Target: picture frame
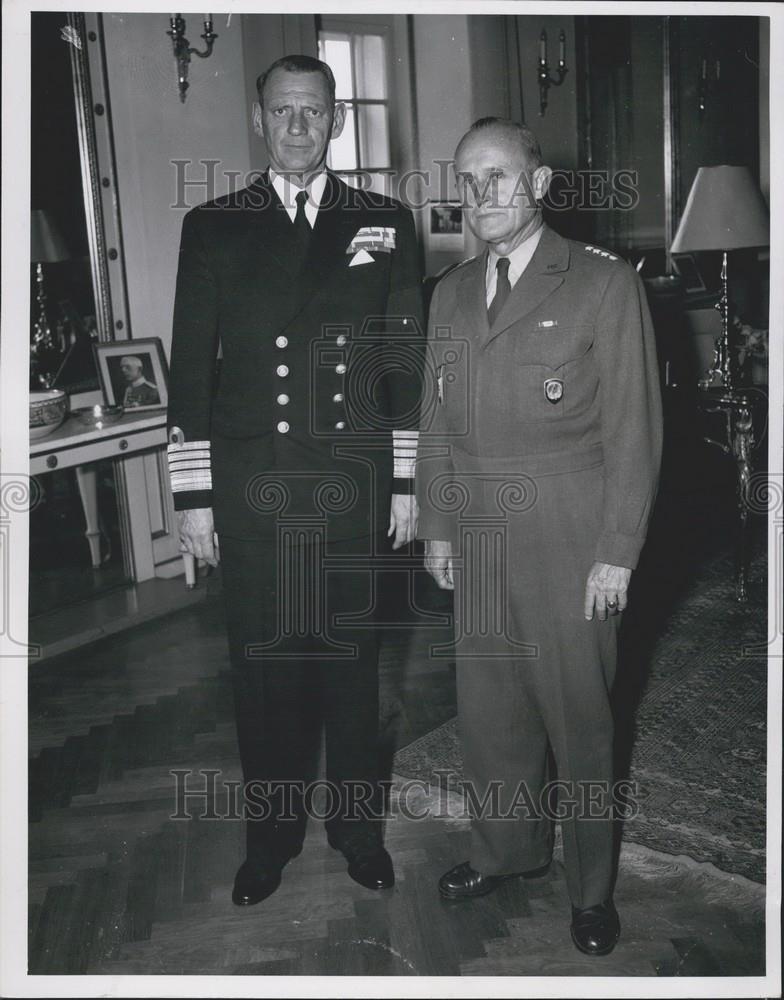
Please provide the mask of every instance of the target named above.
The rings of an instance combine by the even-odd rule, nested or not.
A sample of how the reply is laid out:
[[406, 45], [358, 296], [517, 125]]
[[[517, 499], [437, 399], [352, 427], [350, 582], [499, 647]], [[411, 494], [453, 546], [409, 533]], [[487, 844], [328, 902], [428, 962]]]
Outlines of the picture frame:
[[168, 403], [168, 368], [162, 344], [158, 337], [119, 341], [93, 343], [96, 365], [105, 402], [109, 405], [122, 405], [127, 410], [138, 411], [164, 409]]
[[675, 271], [682, 279], [684, 289], [687, 294], [708, 291], [699, 269], [695, 254], [691, 253], [672, 254], [672, 260]]
[[430, 200], [427, 206], [427, 223], [426, 230], [430, 249], [447, 251], [454, 250], [462, 251], [464, 247], [464, 238], [465, 226], [460, 201]]
[[[63, 390], [71, 396], [81, 393], [91, 392], [100, 388], [97, 365], [93, 349], [94, 340], [91, 329], [69, 299], [60, 299], [59, 304], [59, 314], [65, 321], [71, 340], [52, 379], [51, 388]], [[90, 323], [94, 331], [94, 317], [89, 317]]]

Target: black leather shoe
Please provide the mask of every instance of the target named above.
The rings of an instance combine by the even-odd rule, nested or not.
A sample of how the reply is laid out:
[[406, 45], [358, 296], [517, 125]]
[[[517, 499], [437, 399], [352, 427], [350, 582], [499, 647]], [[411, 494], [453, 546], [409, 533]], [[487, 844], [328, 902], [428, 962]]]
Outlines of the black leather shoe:
[[599, 905], [584, 909], [572, 908], [571, 936], [575, 945], [581, 952], [591, 955], [606, 955], [612, 951], [620, 937], [620, 920], [611, 899]]
[[300, 841], [293, 842], [279, 838], [273, 841], [272, 848], [273, 857], [280, 866], [282, 868], [291, 860], [297, 857], [301, 854], [304, 844]]
[[545, 875], [549, 868], [549, 864], [537, 869], [513, 873], [494, 875], [484, 875], [473, 869], [467, 861], [456, 866], [444, 874], [439, 881], [439, 891], [444, 898], [455, 899], [475, 898], [490, 893], [506, 880], [519, 877], [534, 878]]
[[393, 864], [390, 856], [382, 845], [378, 836], [363, 831], [340, 838], [328, 832], [328, 842], [332, 848], [340, 851], [348, 862], [348, 874], [354, 881], [368, 889], [378, 890], [393, 887], [395, 880]]
[[281, 875], [282, 867], [274, 863], [263, 864], [246, 860], [240, 867], [235, 877], [232, 895], [232, 902], [238, 906], [248, 906], [257, 904], [274, 893], [281, 884]]

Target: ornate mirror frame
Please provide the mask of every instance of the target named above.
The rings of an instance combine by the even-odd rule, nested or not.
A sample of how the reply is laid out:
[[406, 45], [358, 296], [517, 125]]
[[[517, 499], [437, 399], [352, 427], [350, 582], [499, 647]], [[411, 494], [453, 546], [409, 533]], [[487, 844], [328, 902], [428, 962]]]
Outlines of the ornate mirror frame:
[[[66, 15], [71, 37], [70, 55], [81, 167], [82, 186], [98, 337], [101, 342], [130, 339], [131, 331], [116, 165], [108, 82], [102, 14], [96, 12], [72, 13]], [[130, 580], [137, 577], [133, 540], [133, 506], [125, 463], [115, 462], [114, 471], [125, 571]], [[101, 400], [100, 389], [92, 392], [71, 395], [71, 406], [90, 405]]]
[[131, 336], [119, 200], [117, 192], [115, 157], [107, 79], [102, 15], [98, 13], [69, 13], [67, 17], [72, 36], [70, 50], [82, 174], [82, 183], [99, 341], [125, 340]]

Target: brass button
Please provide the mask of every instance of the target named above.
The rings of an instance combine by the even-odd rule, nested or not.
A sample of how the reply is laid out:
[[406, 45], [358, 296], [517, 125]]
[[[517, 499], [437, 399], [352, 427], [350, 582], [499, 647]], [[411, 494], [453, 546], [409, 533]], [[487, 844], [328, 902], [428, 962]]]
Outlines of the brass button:
[[347, 369], [345, 363], [340, 363], [334, 368], [337, 374], [341, 375], [345, 374]]
[[277, 397], [277, 403], [280, 405], [286, 405], [290, 402], [290, 397], [286, 394], [279, 394]]
[[276, 372], [279, 377], [284, 377], [288, 376], [289, 372], [288, 366], [284, 365], [280, 365], [276, 367]]
[[344, 346], [347, 342], [347, 337], [343, 334], [339, 334], [336, 339], [336, 344], [339, 346]]
[[288, 338], [282, 335], [277, 337], [275, 342], [277, 347], [282, 349], [288, 346]]
[[333, 402], [338, 403], [342, 403], [344, 400], [344, 394], [342, 393], [336, 393], [333, 397]]
[[336, 430], [344, 430], [346, 425], [344, 421], [338, 421], [335, 425]]
[[288, 422], [284, 421], [280, 421], [277, 425], [277, 429], [279, 433], [285, 434], [290, 430], [290, 426]]

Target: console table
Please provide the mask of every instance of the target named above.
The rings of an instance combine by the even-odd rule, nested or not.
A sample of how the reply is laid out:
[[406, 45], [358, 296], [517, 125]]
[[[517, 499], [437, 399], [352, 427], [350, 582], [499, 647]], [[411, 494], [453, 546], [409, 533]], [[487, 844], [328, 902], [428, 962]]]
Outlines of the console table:
[[[85, 535], [89, 546], [93, 569], [100, 567], [100, 534], [98, 524], [97, 483], [94, 463], [107, 458], [126, 462], [125, 471], [130, 477], [134, 472], [132, 460], [143, 452], [163, 447], [167, 442], [165, 408], [156, 411], [128, 412], [117, 421], [100, 428], [83, 425], [76, 417], [69, 415], [61, 426], [48, 436], [30, 442], [30, 475], [36, 475], [59, 469], [74, 468], [86, 523]], [[133, 577], [138, 581], [155, 575], [150, 554], [140, 552], [133, 541], [145, 536], [146, 500], [136, 503], [131, 502], [129, 514], [131, 524]], [[186, 582], [189, 587], [195, 583], [195, 559], [185, 558]], [[136, 522], [139, 528], [138, 532], [133, 530]]]

